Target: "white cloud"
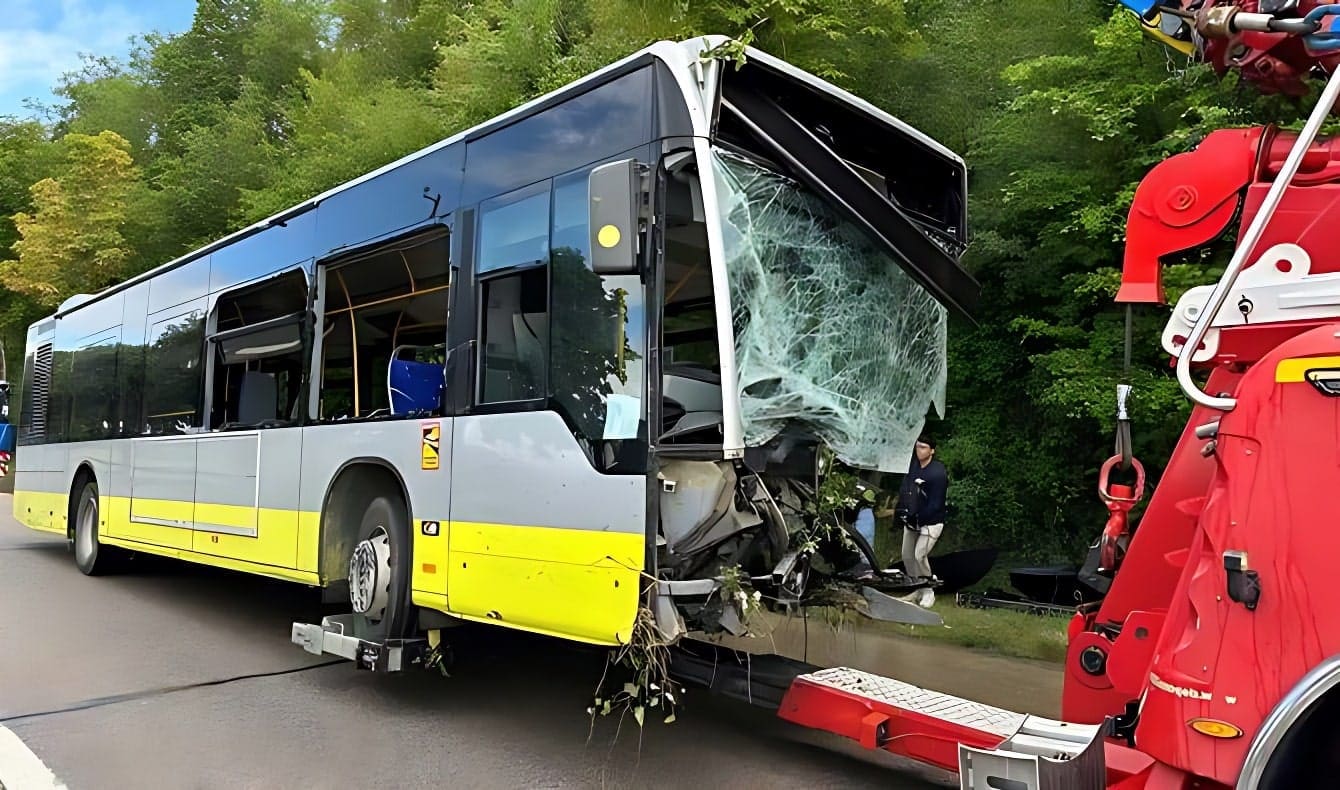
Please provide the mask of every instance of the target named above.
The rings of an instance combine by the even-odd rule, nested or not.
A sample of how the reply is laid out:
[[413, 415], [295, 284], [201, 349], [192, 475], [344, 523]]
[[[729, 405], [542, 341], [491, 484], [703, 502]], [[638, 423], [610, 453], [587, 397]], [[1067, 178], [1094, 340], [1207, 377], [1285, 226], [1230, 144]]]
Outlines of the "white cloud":
[[86, 0], [61, 0], [57, 3], [44, 3], [40, 0], [7, 0], [0, 22], [0, 114], [17, 111], [19, 100], [26, 96], [46, 96], [62, 74], [80, 67], [80, 54], [121, 55], [127, 51], [130, 36], [148, 30], [145, 20], [119, 3], [91, 3]]

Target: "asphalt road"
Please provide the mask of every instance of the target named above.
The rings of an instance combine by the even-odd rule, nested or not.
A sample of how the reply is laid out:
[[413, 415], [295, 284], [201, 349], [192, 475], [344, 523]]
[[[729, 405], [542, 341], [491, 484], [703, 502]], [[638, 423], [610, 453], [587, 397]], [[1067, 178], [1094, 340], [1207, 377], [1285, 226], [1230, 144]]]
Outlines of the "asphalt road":
[[449, 679], [427, 672], [383, 677], [308, 655], [288, 641], [293, 620], [319, 621], [321, 609], [316, 592], [299, 586], [166, 561], [151, 561], [124, 575], [89, 579], [78, 573], [63, 540], [25, 529], [10, 518], [10, 497], [0, 498], [0, 724], [12, 731], [72, 790], [87, 788], [454, 787], [842, 787], [919, 788], [957, 785], [951, 776], [782, 722], [763, 710], [691, 690], [674, 724], [599, 721], [593, 726], [585, 710], [605, 660], [601, 651], [483, 626], [452, 631], [457, 660]]

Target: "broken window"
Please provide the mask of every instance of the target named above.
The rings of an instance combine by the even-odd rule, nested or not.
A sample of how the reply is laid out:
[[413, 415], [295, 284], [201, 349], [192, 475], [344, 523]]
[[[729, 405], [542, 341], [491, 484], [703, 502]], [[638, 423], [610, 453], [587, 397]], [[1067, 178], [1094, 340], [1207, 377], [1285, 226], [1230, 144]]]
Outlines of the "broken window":
[[289, 424], [300, 419], [300, 388], [304, 363], [303, 337], [308, 297], [307, 279], [302, 271], [293, 270], [258, 284], [244, 287], [220, 296], [215, 308], [215, 330], [210, 337], [212, 395], [210, 406], [210, 429], [272, 426]]
[[767, 443], [789, 426], [799, 424], [823, 440], [844, 462], [859, 467], [902, 472], [931, 405], [942, 414], [946, 381], [947, 310], [854, 226], [792, 180], [739, 155], [717, 149], [712, 159], [732, 302], [742, 419], [746, 444], [756, 446]]
[[321, 325], [321, 380], [318, 419], [331, 420], [385, 416], [424, 415], [440, 412], [444, 384], [443, 367], [449, 306], [449, 236], [443, 228], [437, 228], [409, 238], [390, 242], [324, 268], [324, 312]]

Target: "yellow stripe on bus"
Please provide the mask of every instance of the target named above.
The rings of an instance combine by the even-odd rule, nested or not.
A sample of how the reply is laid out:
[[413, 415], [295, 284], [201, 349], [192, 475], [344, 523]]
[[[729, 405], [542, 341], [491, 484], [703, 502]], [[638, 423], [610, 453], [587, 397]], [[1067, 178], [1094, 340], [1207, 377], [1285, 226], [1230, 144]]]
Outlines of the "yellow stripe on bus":
[[227, 557], [215, 556], [117, 538], [103, 537], [100, 542], [106, 544], [146, 553], [189, 561], [204, 565], [312, 585], [319, 585], [320, 581], [317, 574], [308, 572], [240, 560]]
[[[438, 522], [438, 535], [425, 535], [422, 520], [413, 522], [411, 589], [414, 603], [467, 619], [602, 645], [626, 644], [636, 617], [645, 549], [644, 536], [634, 533], [466, 522]], [[139, 523], [131, 520], [131, 500], [126, 497], [101, 497], [100, 540], [106, 544], [222, 568], [315, 585], [323, 583], [318, 576], [320, 513], [261, 508], [255, 515], [258, 537], [214, 533], [199, 529]], [[227, 527], [250, 524], [252, 508], [155, 500], [136, 500], [136, 514], [149, 510], [166, 518], [191, 513], [199, 522]], [[65, 534], [66, 496], [58, 493], [15, 491], [15, 515], [29, 527]], [[59, 514], [57, 527], [39, 525], [30, 511]]]
[[1275, 374], [1275, 382], [1282, 383], [1304, 382], [1306, 371], [1317, 369], [1340, 369], [1340, 356], [1321, 356], [1284, 359], [1277, 363]]
[[450, 571], [448, 601], [450, 613], [469, 619], [602, 645], [626, 644], [637, 613], [645, 543], [642, 534], [587, 530], [489, 524], [471, 522], [450, 523]]
[[19, 490], [15, 490], [13, 496], [13, 514], [19, 522], [33, 529], [61, 534], [66, 534], [67, 499], [65, 494]]

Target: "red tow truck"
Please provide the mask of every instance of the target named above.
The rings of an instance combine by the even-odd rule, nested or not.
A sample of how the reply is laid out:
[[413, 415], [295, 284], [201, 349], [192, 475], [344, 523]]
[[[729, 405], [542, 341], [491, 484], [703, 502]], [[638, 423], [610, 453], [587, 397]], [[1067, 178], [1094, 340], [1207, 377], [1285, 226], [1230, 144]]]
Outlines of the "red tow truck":
[[1144, 483], [1099, 485], [1112, 516], [1100, 542], [1111, 588], [1100, 602], [1079, 607], [1070, 624], [1061, 722], [1019, 714], [847, 668], [801, 672], [778, 695], [780, 717], [960, 773], [962, 787], [974, 790], [1256, 788], [1340, 787], [1340, 239], [1327, 235], [1340, 227], [1340, 138], [1318, 136], [1340, 93], [1340, 5], [1303, 0], [1124, 0], [1152, 36], [1223, 71], [1232, 69], [1265, 91], [1304, 94], [1309, 77], [1322, 77], [1325, 86], [1303, 130], [1291, 133], [1272, 127], [1215, 131], [1195, 149], [1161, 162], [1141, 182], [1130, 211], [1119, 302], [1163, 304], [1160, 260], [1237, 231], [1236, 249], [1218, 283], [1192, 289], [1177, 300], [1162, 339], [1194, 411], [1135, 529], [1126, 527], [1126, 515]]

